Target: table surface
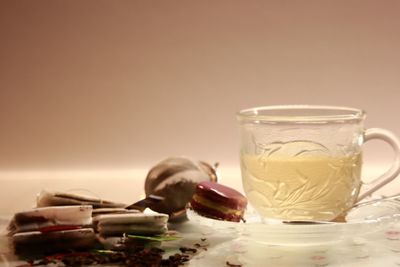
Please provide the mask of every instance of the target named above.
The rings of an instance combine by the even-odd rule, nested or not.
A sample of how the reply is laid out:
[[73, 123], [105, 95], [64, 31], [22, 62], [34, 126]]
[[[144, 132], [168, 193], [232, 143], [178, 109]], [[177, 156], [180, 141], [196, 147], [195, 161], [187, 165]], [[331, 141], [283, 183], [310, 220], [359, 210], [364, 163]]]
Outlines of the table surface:
[[[282, 246], [260, 243], [231, 230], [222, 230], [208, 225], [200, 225], [194, 221], [189, 221], [182, 224], [174, 224], [169, 227], [179, 231], [183, 238], [174, 244], [167, 244], [167, 246], [178, 248], [182, 246], [191, 247], [197, 243], [202, 245], [198, 253], [191, 260], [189, 266], [227, 266], [227, 262], [244, 266], [274, 266], [278, 267], [337, 266], [347, 267], [370, 266], [400, 266], [400, 223], [394, 223], [384, 229], [367, 235], [355, 236], [350, 236], [346, 239], [331, 243], [306, 246]], [[8, 248], [7, 239], [3, 236], [0, 240], [0, 266], [16, 266], [22, 263], [15, 261]], [[0, 230], [4, 231], [7, 221], [4, 217], [0, 222]]]
[[[189, 222], [176, 228], [183, 233], [184, 238], [181, 242], [187, 245], [194, 244], [202, 238], [207, 238], [207, 249], [198, 254], [190, 262], [190, 266], [227, 266], [226, 262], [248, 266], [272, 266], [281, 267], [322, 266], [400, 266], [400, 224], [396, 223], [369, 235], [350, 237], [337, 243], [327, 245], [294, 247], [269, 245], [251, 241], [242, 236], [228, 234], [217, 230], [205, 232], [193, 223]], [[2, 201], [0, 205], [0, 214], [3, 218], [0, 222], [0, 230], [4, 228], [7, 218], [17, 211], [25, 210], [34, 206], [36, 195], [42, 188], [80, 193], [84, 192], [107, 199], [128, 203], [133, 203], [143, 196], [143, 182], [147, 171], [143, 169], [129, 172], [67, 172], [17, 173], [1, 174], [0, 179], [2, 186]], [[241, 182], [236, 169], [223, 178], [223, 183], [241, 189]], [[0, 241], [0, 266], [15, 266], [15, 263], [7, 263], [6, 243], [4, 237]], [[384, 193], [392, 194], [397, 190], [395, 185], [387, 188]]]

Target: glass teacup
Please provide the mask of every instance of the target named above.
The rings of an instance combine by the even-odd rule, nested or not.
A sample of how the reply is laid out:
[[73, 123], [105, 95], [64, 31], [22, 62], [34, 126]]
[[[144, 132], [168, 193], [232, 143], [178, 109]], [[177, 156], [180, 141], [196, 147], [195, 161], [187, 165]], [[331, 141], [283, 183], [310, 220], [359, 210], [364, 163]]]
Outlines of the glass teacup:
[[[365, 111], [352, 108], [321, 106], [270, 106], [242, 110], [237, 115], [241, 131], [241, 147], [240, 156], [243, 187], [250, 204], [265, 218], [269, 218], [290, 221], [331, 221], [350, 209], [358, 202], [394, 179], [400, 173], [400, 143], [393, 133], [383, 129], [373, 128], [364, 130]], [[362, 143], [375, 138], [384, 140], [392, 146], [395, 151], [396, 157], [393, 166], [383, 175], [374, 181], [369, 188], [364, 188], [361, 178], [362, 156]]]

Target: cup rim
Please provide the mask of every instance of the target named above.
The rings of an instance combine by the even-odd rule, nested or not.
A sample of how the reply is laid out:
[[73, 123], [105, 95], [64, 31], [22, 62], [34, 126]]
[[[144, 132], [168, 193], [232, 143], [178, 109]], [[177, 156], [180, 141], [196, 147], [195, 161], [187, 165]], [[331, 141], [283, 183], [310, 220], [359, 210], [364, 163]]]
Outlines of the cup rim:
[[339, 123], [360, 122], [364, 120], [366, 115], [365, 111], [360, 109], [340, 106], [318, 105], [273, 105], [269, 106], [263, 106], [244, 109], [241, 110], [236, 113], [236, 117], [239, 122], [264, 123]]

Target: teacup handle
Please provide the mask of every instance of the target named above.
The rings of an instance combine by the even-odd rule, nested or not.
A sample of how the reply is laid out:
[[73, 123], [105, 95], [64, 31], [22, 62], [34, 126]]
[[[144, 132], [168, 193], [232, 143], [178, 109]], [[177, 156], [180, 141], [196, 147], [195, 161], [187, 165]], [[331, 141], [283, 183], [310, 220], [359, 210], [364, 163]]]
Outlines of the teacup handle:
[[395, 153], [395, 158], [391, 168], [382, 175], [376, 179], [370, 182], [371, 186], [368, 190], [362, 193], [358, 198], [356, 202], [358, 202], [392, 181], [397, 177], [400, 172], [400, 142], [398, 138], [391, 132], [387, 130], [379, 128], [371, 128], [364, 131], [364, 142], [374, 139], [380, 139], [388, 143], [393, 149]]

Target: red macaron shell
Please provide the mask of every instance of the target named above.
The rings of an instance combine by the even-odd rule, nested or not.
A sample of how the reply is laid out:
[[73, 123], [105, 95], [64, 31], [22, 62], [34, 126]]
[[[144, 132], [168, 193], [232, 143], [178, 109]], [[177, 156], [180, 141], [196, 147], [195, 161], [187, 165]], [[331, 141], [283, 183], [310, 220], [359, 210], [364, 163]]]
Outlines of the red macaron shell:
[[246, 197], [236, 190], [218, 183], [212, 182], [203, 182], [198, 184], [196, 188], [196, 195], [203, 197], [221, 206], [237, 210], [245, 209], [247, 205], [247, 201]]

